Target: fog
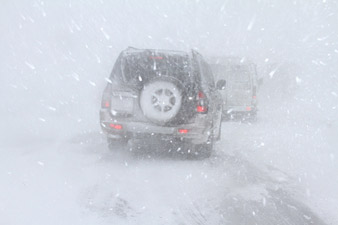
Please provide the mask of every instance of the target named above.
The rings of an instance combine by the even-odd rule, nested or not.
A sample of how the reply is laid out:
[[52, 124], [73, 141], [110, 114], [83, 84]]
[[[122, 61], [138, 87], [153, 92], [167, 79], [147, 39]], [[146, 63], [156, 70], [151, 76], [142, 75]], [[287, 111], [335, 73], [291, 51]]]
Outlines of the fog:
[[[318, 0], [270, 1], [265, 0], [159, 1], [152, 0], [100, 1], [36, 1], [2, 0], [0, 10], [0, 94], [1, 98], [0, 111], [1, 120], [0, 143], [0, 224], [235, 224], [338, 224], [338, 169], [337, 162], [338, 140], [338, 2], [334, 0]], [[196, 161], [162, 158], [143, 160], [128, 155], [109, 152], [99, 126], [99, 112], [102, 93], [117, 56], [129, 46], [140, 48], [185, 50], [195, 49], [205, 57], [230, 56], [249, 58], [257, 64], [259, 77], [264, 79], [258, 94], [258, 118], [256, 122], [227, 121], [222, 123], [222, 140], [217, 144], [215, 153], [210, 159]], [[291, 213], [278, 205], [284, 202], [289, 208], [295, 208]]]

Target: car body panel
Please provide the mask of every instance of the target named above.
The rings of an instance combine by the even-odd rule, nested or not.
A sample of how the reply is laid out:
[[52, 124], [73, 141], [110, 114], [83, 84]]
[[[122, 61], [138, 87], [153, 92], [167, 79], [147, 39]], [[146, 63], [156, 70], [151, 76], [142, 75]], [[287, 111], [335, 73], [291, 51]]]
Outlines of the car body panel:
[[[121, 53], [114, 66], [111, 76], [103, 95], [103, 103], [100, 112], [100, 124], [103, 131], [110, 138], [118, 139], [119, 138], [133, 139], [143, 138], [149, 136], [157, 136], [163, 139], [175, 139], [186, 140], [194, 144], [204, 144], [211, 140], [213, 141], [218, 140], [221, 128], [222, 106], [222, 97], [215, 86], [212, 71], [210, 67], [199, 53], [192, 51], [191, 54], [181, 52], [161, 50], [145, 50], [127, 49]], [[177, 68], [168, 68], [161, 62], [157, 63], [157, 61], [167, 57], [177, 57], [178, 60], [189, 60], [190, 68], [185, 68], [184, 73], [180, 76], [190, 76], [186, 78], [182, 77], [177, 79], [188, 82], [183, 85], [178, 83], [184, 94], [182, 102], [182, 112], [179, 112], [173, 120], [162, 124], [154, 122], [145, 115], [140, 104], [140, 94], [148, 81], [143, 81], [150, 78], [140, 74], [141, 77], [129, 82], [130, 78], [126, 78], [123, 74], [125, 70], [123, 67], [124, 57], [128, 57], [131, 55], [137, 59], [138, 54], [142, 57], [154, 57], [149, 60], [158, 65], [162, 64], [162, 68], [172, 71]], [[206, 98], [207, 106], [207, 112], [203, 113], [198, 113], [196, 107], [196, 98], [198, 91], [202, 91]], [[158, 75], [160, 79], [168, 79], [162, 74], [155, 72], [151, 81], [155, 79]], [[142, 71], [146, 68], [149, 70], [148, 65], [140, 65]], [[159, 68], [155, 64], [150, 70]], [[132, 66], [138, 68], [137, 64]], [[181, 64], [181, 61], [176, 62]]]
[[226, 87], [224, 90], [220, 90], [222, 96], [223, 102], [223, 114], [239, 113], [257, 111], [257, 98], [256, 94], [257, 90], [257, 78], [256, 67], [254, 63], [248, 62], [242, 62], [239, 60], [232, 60], [229, 59], [210, 65], [218, 81], [222, 79], [226, 80]]

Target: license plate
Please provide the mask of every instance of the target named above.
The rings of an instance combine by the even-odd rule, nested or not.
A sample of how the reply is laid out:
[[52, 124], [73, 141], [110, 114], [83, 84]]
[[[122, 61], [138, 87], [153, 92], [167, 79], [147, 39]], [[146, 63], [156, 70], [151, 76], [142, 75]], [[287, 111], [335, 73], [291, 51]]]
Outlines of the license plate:
[[130, 97], [120, 96], [112, 96], [111, 101], [111, 109], [114, 111], [120, 112], [131, 113], [133, 112], [134, 99]]

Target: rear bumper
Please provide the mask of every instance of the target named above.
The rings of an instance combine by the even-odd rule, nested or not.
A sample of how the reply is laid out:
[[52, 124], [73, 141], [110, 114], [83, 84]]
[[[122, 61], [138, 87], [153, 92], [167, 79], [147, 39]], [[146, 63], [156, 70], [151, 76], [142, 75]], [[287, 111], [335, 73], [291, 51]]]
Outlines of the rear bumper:
[[[199, 115], [187, 124], [181, 124], [178, 126], [170, 126], [172, 127], [157, 125], [149, 122], [145, 122], [133, 121], [127, 118], [112, 118], [104, 112], [101, 112], [101, 120], [100, 124], [103, 131], [108, 137], [115, 138], [120, 138], [124, 137], [129, 138], [145, 138], [155, 136], [165, 140], [178, 139], [187, 140], [195, 144], [201, 144], [207, 142], [211, 133], [212, 125], [211, 121], [208, 120], [206, 115]], [[116, 127], [121, 129], [115, 129], [116, 125], [119, 125]]]
[[244, 113], [257, 112], [257, 107], [254, 105], [248, 105], [246, 106], [228, 106], [223, 108], [223, 113], [224, 115], [228, 114], [237, 113]]

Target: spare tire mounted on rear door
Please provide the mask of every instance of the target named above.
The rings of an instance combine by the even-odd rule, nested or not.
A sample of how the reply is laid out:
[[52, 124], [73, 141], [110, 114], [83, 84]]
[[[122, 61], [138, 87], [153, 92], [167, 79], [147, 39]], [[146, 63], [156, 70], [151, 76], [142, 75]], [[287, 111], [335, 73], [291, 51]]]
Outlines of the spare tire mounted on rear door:
[[182, 92], [178, 87], [179, 85], [169, 79], [160, 79], [162, 80], [155, 79], [144, 86], [141, 92], [140, 97], [140, 106], [145, 116], [150, 120], [155, 123], [160, 124], [164, 124], [168, 122], [175, 117], [178, 113], [181, 107], [182, 101]]

